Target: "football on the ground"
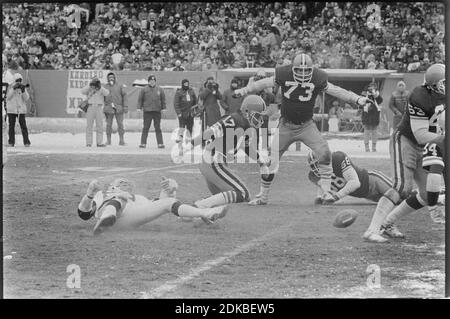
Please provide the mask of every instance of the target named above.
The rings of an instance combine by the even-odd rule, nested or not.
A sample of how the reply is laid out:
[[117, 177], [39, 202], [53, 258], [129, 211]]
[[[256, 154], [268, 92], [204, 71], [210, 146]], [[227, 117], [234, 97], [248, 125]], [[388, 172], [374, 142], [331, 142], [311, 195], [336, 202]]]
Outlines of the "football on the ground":
[[349, 226], [354, 223], [358, 215], [358, 211], [351, 209], [347, 209], [340, 211], [336, 216], [332, 225], [338, 228], [345, 228]]

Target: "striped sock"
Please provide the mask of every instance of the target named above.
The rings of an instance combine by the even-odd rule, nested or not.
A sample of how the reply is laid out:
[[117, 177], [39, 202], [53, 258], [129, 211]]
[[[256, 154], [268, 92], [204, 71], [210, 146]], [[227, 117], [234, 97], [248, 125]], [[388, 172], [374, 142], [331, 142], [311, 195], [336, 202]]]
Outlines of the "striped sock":
[[331, 189], [331, 184], [332, 168], [330, 164], [327, 165], [321, 164], [318, 165], [320, 177], [320, 185], [324, 192], [329, 192]]
[[[268, 197], [270, 189], [271, 184], [273, 179], [273, 177], [268, 179], [262, 176], [261, 178], [260, 191], [257, 196], [258, 197], [262, 200], [266, 202], [268, 201]], [[272, 173], [271, 175], [273, 175]]]

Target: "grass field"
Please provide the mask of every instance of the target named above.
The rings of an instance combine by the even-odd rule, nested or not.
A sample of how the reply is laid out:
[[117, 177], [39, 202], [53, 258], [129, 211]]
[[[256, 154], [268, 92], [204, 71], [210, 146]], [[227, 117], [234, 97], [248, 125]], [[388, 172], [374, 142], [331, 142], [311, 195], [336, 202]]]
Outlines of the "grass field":
[[[208, 226], [200, 221], [184, 222], [169, 214], [134, 231], [108, 231], [97, 237], [92, 236], [93, 220], [86, 222], [77, 217], [77, 205], [90, 180], [96, 177], [105, 183], [120, 175], [135, 181], [139, 193], [152, 197], [158, 196], [160, 175], [175, 178], [179, 183], [178, 198], [188, 204], [209, 194], [196, 165], [175, 165], [165, 156], [131, 155], [13, 154], [3, 171], [4, 293], [5, 298], [216, 298], [392, 297], [444, 297], [444, 227], [433, 224], [426, 210], [416, 213], [398, 224], [408, 238], [404, 240], [392, 240], [386, 244], [365, 243], [361, 238], [375, 208], [373, 203], [352, 199], [331, 207], [313, 207], [315, 192], [307, 180], [306, 158], [286, 156], [272, 188], [270, 205], [260, 207], [250, 207], [244, 204], [232, 205], [227, 216], [213, 225]], [[332, 222], [336, 213], [345, 208], [355, 208], [360, 214], [355, 223], [346, 229], [333, 228]], [[255, 195], [259, 188], [257, 166], [232, 165]], [[355, 158], [355, 164], [389, 173], [389, 160]], [[68, 276], [67, 266], [77, 264], [81, 272], [81, 288], [69, 289], [66, 284]], [[368, 287], [369, 269], [380, 269], [381, 287]]]

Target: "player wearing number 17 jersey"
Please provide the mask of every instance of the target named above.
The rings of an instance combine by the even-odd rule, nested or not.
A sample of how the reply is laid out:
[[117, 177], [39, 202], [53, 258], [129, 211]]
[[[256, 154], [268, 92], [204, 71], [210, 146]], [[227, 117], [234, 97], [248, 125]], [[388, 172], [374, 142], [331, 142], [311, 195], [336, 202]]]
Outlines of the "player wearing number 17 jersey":
[[319, 160], [318, 165], [320, 177], [319, 183], [324, 191], [324, 196], [328, 196], [331, 185], [331, 153], [327, 143], [312, 119], [316, 98], [322, 91], [349, 103], [356, 103], [362, 105], [366, 104], [367, 98], [341, 88], [328, 82], [328, 76], [326, 72], [313, 66], [312, 58], [305, 54], [300, 54], [295, 57], [292, 64], [277, 67], [273, 76], [249, 84], [245, 87], [235, 91], [235, 95], [245, 95], [251, 92], [258, 92], [266, 88], [277, 86], [282, 88], [281, 115], [278, 130], [275, 134], [271, 147], [271, 174], [262, 175], [260, 193], [248, 204], [255, 205], [265, 205], [268, 201], [268, 195], [270, 186], [274, 178], [274, 173], [279, 159], [292, 143], [300, 141], [309, 147], [317, 156]]
[[[444, 109], [445, 97], [445, 64], [434, 64], [428, 68], [425, 74], [425, 83], [415, 88], [410, 95], [407, 109], [399, 126], [391, 138], [390, 152], [394, 175], [393, 188], [389, 189], [379, 201], [370, 225], [363, 237], [368, 241], [377, 242], [384, 242], [388, 240], [380, 235], [385, 234], [391, 237], [404, 238], [403, 234], [393, 225], [398, 219], [427, 205], [427, 172], [423, 167], [423, 152], [425, 144], [432, 143], [443, 150], [445, 136], [436, 132], [437, 119]], [[436, 189], [440, 190], [440, 177], [438, 181], [430, 181]], [[414, 181], [417, 185], [419, 192], [413, 192]]]

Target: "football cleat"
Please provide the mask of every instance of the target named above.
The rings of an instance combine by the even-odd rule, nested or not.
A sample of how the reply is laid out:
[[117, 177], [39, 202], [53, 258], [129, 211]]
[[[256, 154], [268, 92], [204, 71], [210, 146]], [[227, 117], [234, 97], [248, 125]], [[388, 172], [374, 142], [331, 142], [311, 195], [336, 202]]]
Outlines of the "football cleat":
[[370, 242], [379, 243], [383, 243], [388, 242], [388, 239], [384, 238], [380, 233], [371, 231], [366, 231], [363, 236], [364, 240]]
[[262, 198], [261, 196], [257, 195], [256, 196], [256, 197], [250, 201], [249, 200], [248, 205], [252, 206], [267, 205], [268, 201]]
[[201, 217], [203, 221], [207, 224], [212, 224], [217, 220], [224, 217], [226, 214], [228, 210], [228, 206], [227, 205], [223, 205], [221, 206], [220, 206], [209, 209], [208, 210], [205, 217]]
[[113, 214], [106, 216], [102, 216], [102, 218], [98, 220], [95, 226], [94, 227], [93, 233], [95, 236], [98, 235], [103, 232], [103, 231], [106, 227], [110, 227], [115, 224], [116, 220], [116, 216]]
[[430, 216], [433, 222], [439, 224], [445, 224], [445, 214], [443, 210], [439, 207], [435, 206], [433, 207], [429, 207], [429, 210]]
[[381, 232], [391, 238], [405, 238], [404, 234], [400, 232], [396, 225], [392, 224], [381, 225]]

